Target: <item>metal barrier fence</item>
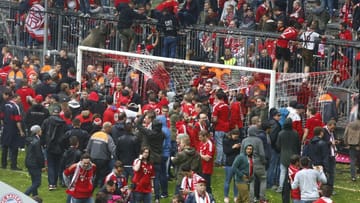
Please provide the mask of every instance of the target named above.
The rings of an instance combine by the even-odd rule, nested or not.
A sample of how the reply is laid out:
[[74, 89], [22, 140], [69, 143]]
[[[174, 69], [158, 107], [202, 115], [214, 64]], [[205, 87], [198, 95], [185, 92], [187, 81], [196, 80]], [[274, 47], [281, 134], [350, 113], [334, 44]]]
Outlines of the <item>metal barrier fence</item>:
[[[29, 35], [25, 28], [25, 17], [19, 15], [19, 11], [16, 4], [8, 2], [0, 4], [1, 16], [0, 30], [8, 44], [19, 57], [36, 54], [41, 56], [52, 55], [55, 62], [58, 51], [62, 49], [67, 50], [70, 56], [75, 57], [77, 47], [93, 28], [105, 22], [109, 29], [107, 35], [106, 48], [113, 50], [121, 50], [121, 38], [116, 30], [117, 20], [115, 16], [111, 15], [99, 18], [94, 17], [90, 18], [79, 17], [76, 13], [59, 11], [50, 9], [47, 12], [51, 40], [47, 42], [47, 47], [41, 49], [42, 45], [38, 44], [33, 45], [29, 44]], [[224, 49], [229, 46], [237, 60], [237, 64], [243, 66], [264, 68], [271, 69], [273, 60], [266, 60], [267, 55], [274, 59], [275, 46], [274, 42], [279, 37], [279, 33], [265, 33], [257, 31], [243, 30], [236, 29], [232, 30], [222, 27], [211, 27], [202, 25], [198, 25], [193, 27], [181, 29], [178, 36], [177, 57], [203, 61], [216, 62], [224, 55]], [[316, 54], [314, 64], [310, 71], [316, 71], [337, 70], [343, 74], [347, 74], [354, 77], [359, 64], [355, 57], [358, 55], [360, 45], [357, 41], [352, 42], [328, 38], [325, 42], [318, 44], [323, 54]], [[293, 43], [290, 67], [290, 72], [302, 72], [304, 66], [300, 46], [301, 42]], [[137, 44], [145, 41], [155, 24], [148, 21], [146, 22], [139, 22], [133, 26], [136, 34], [134, 37]], [[153, 55], [160, 55], [163, 48], [162, 35], [160, 35], [159, 43], [153, 51]], [[149, 41], [154, 42], [154, 37]]]

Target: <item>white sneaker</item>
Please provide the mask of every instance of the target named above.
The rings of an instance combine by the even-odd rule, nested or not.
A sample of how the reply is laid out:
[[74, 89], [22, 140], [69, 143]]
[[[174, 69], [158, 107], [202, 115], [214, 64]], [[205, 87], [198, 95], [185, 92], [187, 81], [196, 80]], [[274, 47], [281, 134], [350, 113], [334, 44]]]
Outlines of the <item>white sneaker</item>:
[[84, 15], [85, 18], [89, 18], [90, 17], [90, 13], [89, 15], [88, 13]]
[[229, 203], [229, 198], [227, 197], [224, 198], [224, 203]]
[[79, 16], [82, 17], [85, 15], [84, 13], [80, 12]]

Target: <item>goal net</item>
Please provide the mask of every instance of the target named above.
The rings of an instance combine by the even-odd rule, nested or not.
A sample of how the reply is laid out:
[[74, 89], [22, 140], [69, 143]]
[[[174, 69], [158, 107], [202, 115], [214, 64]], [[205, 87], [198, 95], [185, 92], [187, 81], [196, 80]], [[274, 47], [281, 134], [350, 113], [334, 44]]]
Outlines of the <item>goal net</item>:
[[228, 92], [230, 100], [233, 93], [240, 92], [247, 96], [247, 98], [254, 99], [258, 95], [262, 95], [268, 98], [269, 107], [280, 107], [292, 100], [296, 100], [305, 105], [312, 104], [313, 106], [320, 107], [318, 99], [321, 95], [317, 88], [322, 86], [324, 90], [331, 82], [334, 75], [332, 72], [320, 72], [307, 74], [291, 73], [275, 73], [275, 71], [262, 69], [237, 66], [230, 66], [219, 64], [153, 56], [149, 55], [124, 52], [80, 46], [79, 45], [77, 59], [77, 79], [80, 83], [88, 65], [99, 65], [103, 67], [113, 67], [115, 73], [123, 82], [132, 84], [133, 88], [143, 95], [149, 90], [156, 89], [165, 89], [169, 92], [173, 92], [173, 95], [180, 95], [191, 88], [195, 88], [199, 91], [207, 91], [205, 86], [206, 81], [210, 81], [214, 88], [221, 88]]

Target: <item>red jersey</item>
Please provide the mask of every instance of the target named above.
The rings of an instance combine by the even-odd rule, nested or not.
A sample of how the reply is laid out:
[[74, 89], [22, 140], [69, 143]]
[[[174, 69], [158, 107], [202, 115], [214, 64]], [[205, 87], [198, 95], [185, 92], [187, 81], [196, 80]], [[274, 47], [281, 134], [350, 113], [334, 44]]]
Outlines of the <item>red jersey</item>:
[[16, 93], [20, 96], [23, 107], [25, 112], [27, 112], [30, 106], [30, 104], [28, 102], [27, 97], [29, 96], [33, 98], [35, 98], [36, 95], [34, 89], [31, 88], [26, 86], [27, 87], [22, 87], [17, 90]]
[[243, 128], [243, 123], [245, 112], [245, 106], [241, 103], [237, 101], [236, 101], [232, 103], [230, 107], [230, 129], [234, 129], [237, 124], [238, 128]]
[[323, 122], [314, 116], [315, 117], [308, 118], [305, 125], [305, 128], [308, 129], [308, 135], [307, 135], [305, 144], [308, 144], [310, 140], [314, 137], [314, 133], [313, 131], [315, 127], [322, 127], [324, 126]]
[[331, 198], [325, 197], [320, 197], [319, 199], [313, 202], [314, 203], [333, 203], [335, 202], [330, 199]]
[[152, 187], [151, 182], [155, 175], [154, 169], [152, 164], [143, 162], [139, 159], [135, 159], [133, 165], [134, 165], [140, 161], [141, 161], [140, 169], [138, 171], [134, 171], [134, 176], [132, 180], [132, 182], [136, 184], [136, 186], [134, 190], [136, 192], [147, 193], [151, 193], [152, 191]]
[[144, 114], [148, 111], [152, 110], [156, 112], [157, 115], [159, 115], [161, 110], [160, 109], [158, 106], [158, 104], [154, 103], [148, 103], [147, 105], [146, 103], [142, 109], [142, 113]]
[[338, 36], [340, 38], [338, 39], [352, 41], [352, 34], [350, 30], [346, 29], [346, 30], [340, 32]]
[[169, 102], [167, 98], [166, 97], [162, 97], [161, 99], [157, 104], [158, 107], [156, 108], [160, 109], [160, 113], [161, 113], [161, 109], [164, 105], [165, 106], [169, 105]]
[[81, 199], [82, 198], [88, 198], [92, 196], [93, 186], [92, 180], [96, 170], [96, 166], [93, 164], [86, 169], [84, 169], [80, 167], [80, 163], [75, 163], [68, 168], [64, 170], [64, 172], [65, 176], [69, 176], [68, 177], [72, 175], [78, 177], [73, 177], [70, 184], [69, 188], [66, 191], [66, 193], [72, 196], [72, 197]]
[[201, 141], [200, 141], [198, 136], [200, 131], [203, 130], [209, 131], [208, 130], [208, 128], [206, 124], [201, 124], [200, 122], [196, 122], [192, 131], [190, 138], [191, 142], [191, 146], [195, 148], [199, 153], [200, 149], [201, 144], [202, 145]]
[[188, 116], [192, 116], [193, 112], [195, 111], [194, 109], [194, 105], [191, 103], [183, 103], [181, 107], [181, 111], [185, 114], [184, 115]]
[[106, 122], [111, 122], [111, 124], [115, 124], [115, 123], [117, 120], [118, 109], [114, 106], [110, 106], [104, 111], [103, 116], [103, 123]]
[[229, 107], [226, 103], [222, 102], [219, 102], [214, 105], [213, 110], [212, 117], [216, 117], [217, 119], [217, 121], [215, 125], [215, 131], [219, 131], [228, 132], [229, 130]]
[[[291, 185], [294, 181], [295, 176], [296, 174], [299, 170], [299, 168], [291, 164], [290, 165], [288, 169], [288, 174], [290, 182]], [[302, 199], [300, 197], [300, 189], [298, 188], [296, 189], [292, 189], [291, 192], [291, 198], [294, 199], [298, 200]]]
[[278, 39], [276, 45], [279, 47], [284, 48], [288, 48], [290, 39], [291, 40], [296, 40], [296, 39], [298, 35], [298, 31], [293, 27], [287, 27], [282, 33]]
[[206, 161], [202, 159], [202, 173], [205, 174], [212, 174], [213, 172], [214, 159], [215, 151], [215, 145], [211, 141], [209, 138], [204, 144], [203, 142], [200, 148], [200, 154], [203, 155], [207, 155], [211, 156], [211, 159], [208, 161]]

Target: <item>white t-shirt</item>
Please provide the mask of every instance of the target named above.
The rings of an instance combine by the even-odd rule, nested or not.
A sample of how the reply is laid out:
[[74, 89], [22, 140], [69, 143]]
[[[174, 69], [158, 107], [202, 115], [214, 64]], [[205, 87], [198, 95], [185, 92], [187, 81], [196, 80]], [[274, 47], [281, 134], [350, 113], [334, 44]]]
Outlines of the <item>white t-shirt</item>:
[[315, 42], [315, 39], [319, 38], [320, 34], [316, 33], [315, 31], [309, 30], [301, 34], [300, 39], [303, 40], [302, 47], [307, 49], [310, 50], [314, 50], [315, 45], [314, 40]]

